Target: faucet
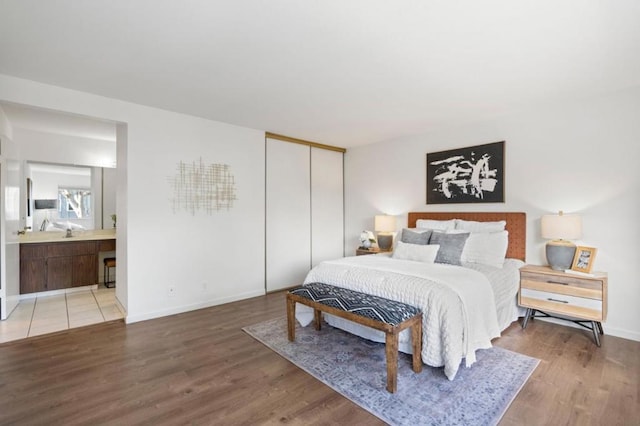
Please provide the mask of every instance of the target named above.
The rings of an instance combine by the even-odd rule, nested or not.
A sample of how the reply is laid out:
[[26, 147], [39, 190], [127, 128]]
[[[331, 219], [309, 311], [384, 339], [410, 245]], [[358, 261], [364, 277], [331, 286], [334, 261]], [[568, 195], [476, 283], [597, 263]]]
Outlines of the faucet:
[[72, 237], [72, 230], [71, 228], [67, 228], [66, 233], [66, 237], [68, 238]]

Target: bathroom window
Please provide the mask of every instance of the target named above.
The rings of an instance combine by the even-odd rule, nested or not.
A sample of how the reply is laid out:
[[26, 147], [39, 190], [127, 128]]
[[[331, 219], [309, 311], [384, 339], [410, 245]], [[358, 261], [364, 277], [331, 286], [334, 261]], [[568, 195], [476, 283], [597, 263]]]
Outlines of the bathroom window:
[[58, 190], [58, 211], [60, 219], [80, 219], [90, 217], [92, 200], [90, 189], [76, 188], [68, 188], [60, 187]]

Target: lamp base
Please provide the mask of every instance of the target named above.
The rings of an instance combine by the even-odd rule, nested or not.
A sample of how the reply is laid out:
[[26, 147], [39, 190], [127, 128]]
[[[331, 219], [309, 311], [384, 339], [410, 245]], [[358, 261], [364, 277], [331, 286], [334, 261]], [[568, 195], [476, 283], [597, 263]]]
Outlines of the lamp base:
[[563, 240], [551, 241], [546, 244], [546, 255], [549, 266], [554, 270], [562, 270], [570, 269], [571, 267], [576, 250], [576, 245], [570, 242]]
[[385, 251], [389, 251], [391, 248], [393, 240], [393, 235], [378, 234], [378, 245], [380, 249], [381, 250]]

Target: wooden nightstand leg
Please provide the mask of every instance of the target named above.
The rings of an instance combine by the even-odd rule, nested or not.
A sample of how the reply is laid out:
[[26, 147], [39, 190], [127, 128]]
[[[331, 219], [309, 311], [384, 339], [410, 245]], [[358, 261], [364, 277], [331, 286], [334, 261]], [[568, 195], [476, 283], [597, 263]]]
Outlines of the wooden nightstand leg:
[[598, 347], [599, 346], [600, 348], [601, 345], [599, 337], [599, 331], [598, 322], [592, 321], [592, 329], [594, 337], [594, 339]]
[[533, 313], [531, 308], [527, 308], [527, 309], [522, 325], [522, 329], [525, 329], [527, 326], [529, 319], [532, 315]]

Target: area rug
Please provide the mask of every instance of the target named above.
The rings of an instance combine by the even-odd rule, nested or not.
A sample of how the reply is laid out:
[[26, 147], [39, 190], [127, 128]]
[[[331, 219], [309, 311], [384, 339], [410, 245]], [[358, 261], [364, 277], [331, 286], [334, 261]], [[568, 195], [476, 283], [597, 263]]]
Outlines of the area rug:
[[355, 403], [391, 425], [486, 425], [497, 424], [515, 397], [537, 366], [539, 360], [497, 347], [477, 351], [477, 362], [470, 368], [461, 367], [453, 381], [447, 380], [442, 368], [425, 367], [419, 375], [411, 370], [411, 356], [402, 353], [399, 357], [397, 393], [391, 394], [386, 391], [386, 365], [384, 344], [369, 341], [324, 324], [320, 333], [313, 326], [296, 328], [296, 342], [289, 342], [287, 338], [286, 318], [278, 318], [243, 328], [250, 335]]

